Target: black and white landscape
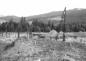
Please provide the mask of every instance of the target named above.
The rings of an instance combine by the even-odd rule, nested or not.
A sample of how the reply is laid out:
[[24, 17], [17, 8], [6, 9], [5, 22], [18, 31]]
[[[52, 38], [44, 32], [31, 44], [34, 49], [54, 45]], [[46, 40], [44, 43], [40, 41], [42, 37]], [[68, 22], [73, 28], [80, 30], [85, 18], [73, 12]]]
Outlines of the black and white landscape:
[[6, 16], [0, 17], [0, 23], [1, 21], [0, 28], [0, 61], [43, 61], [41, 60], [46, 61], [85, 61], [86, 59], [86, 27], [85, 22], [86, 24], [86, 17], [85, 19], [86, 13], [86, 9], [80, 9], [82, 10], [74, 9], [72, 10], [68, 10], [66, 11], [67, 15], [66, 13], [65, 31], [65, 41], [63, 41], [64, 26], [63, 22], [61, 18], [63, 11], [49, 12], [51, 13], [37, 15], [28, 17], [24, 17], [10, 16]]
[[3, 0], [4, 1], [0, 1], [0, 61], [86, 61], [86, 9], [85, 4], [86, 6], [85, 0], [82, 1], [80, 0], [43, 0], [23, 0]]

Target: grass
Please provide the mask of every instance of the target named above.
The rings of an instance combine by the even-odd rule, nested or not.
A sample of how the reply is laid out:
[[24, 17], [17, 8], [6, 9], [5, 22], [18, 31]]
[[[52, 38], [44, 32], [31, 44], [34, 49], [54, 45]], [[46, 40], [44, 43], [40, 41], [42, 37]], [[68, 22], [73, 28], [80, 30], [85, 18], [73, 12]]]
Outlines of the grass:
[[[39, 45], [40, 44], [41, 47], [44, 48], [44, 50], [47, 50], [48, 52], [51, 51], [54, 52], [56, 54], [55, 56], [58, 56], [59, 55], [61, 57], [66, 54], [66, 55], [68, 55], [76, 60], [79, 60], [80, 61], [82, 59], [82, 61], [85, 61], [86, 58], [86, 45], [82, 43], [78, 43], [78, 42], [71, 42], [70, 44], [69, 42], [61, 42], [61, 41], [55, 41], [55, 40], [47, 40], [46, 39], [41, 41], [37, 41]], [[56, 53], [57, 53], [57, 54]], [[53, 54], [52, 54], [53, 55]]]
[[[35, 51], [33, 51], [36, 53], [33, 53], [32, 56], [28, 55], [29, 56], [27, 57], [32, 59], [36, 57], [40, 58], [42, 61], [59, 61], [66, 60], [68, 59], [63, 59], [63, 58], [65, 55], [76, 60], [82, 61], [86, 61], [86, 44], [77, 42], [70, 42], [72, 43], [68, 42], [64, 42], [56, 40], [52, 40], [43, 38], [41, 40], [41, 38], [37, 40], [29, 39], [29, 40], [26, 38], [21, 38], [19, 39], [20, 41], [23, 40], [27, 43], [25, 44], [31, 43], [27, 41], [32, 41], [33, 45], [30, 45], [36, 48], [33, 48]], [[9, 43], [4, 43], [0, 42], [0, 53], [2, 53], [4, 49], [8, 44]], [[35, 52], [36, 50], [37, 49], [41, 48], [40, 49], [42, 50], [37, 50], [38, 52]], [[15, 59], [13, 58], [14, 59], [10, 61], [12, 61], [16, 59], [17, 59], [16, 57]], [[7, 58], [3, 61], [7, 61], [5, 60], [9, 58]], [[18, 40], [17, 38], [16, 40]], [[20, 46], [19, 44], [18, 46]], [[23, 56], [22, 58], [24, 58]], [[10, 59], [12, 59], [11, 57]], [[9, 50], [10, 52], [10, 49]]]
[[4, 50], [4, 48], [9, 44], [5, 43], [0, 43], [0, 55]]

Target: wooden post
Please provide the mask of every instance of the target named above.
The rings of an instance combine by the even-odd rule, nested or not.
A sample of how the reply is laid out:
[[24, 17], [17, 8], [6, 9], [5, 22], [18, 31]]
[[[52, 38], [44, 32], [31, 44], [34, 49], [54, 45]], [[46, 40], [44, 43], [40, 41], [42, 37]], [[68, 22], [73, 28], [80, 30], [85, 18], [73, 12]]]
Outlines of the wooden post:
[[18, 30], [21, 30], [20, 27], [20, 22], [18, 25], [18, 29], [17, 28], [18, 34], [18, 38], [20, 38], [20, 31]]
[[28, 34], [29, 29], [28, 31], [28, 25], [27, 27], [27, 38], [29, 37]]
[[20, 36], [20, 32], [18, 30], [18, 39]]

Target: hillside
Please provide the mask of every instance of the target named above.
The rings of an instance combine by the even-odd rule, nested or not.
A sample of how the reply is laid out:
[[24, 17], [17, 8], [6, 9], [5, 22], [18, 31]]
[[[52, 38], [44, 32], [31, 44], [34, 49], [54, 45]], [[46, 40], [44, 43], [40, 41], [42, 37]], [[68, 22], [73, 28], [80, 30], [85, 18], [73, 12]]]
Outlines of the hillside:
[[11, 20], [16, 21], [14, 22], [19, 22], [20, 21], [20, 17], [14, 16], [2, 16], [4, 17], [0, 17], [0, 22], [7, 22]]
[[67, 15], [66, 22], [73, 23], [71, 22], [76, 23], [78, 23], [76, 22], [81, 23], [86, 23], [86, 9], [80, 9], [82, 10], [75, 9], [67, 11]]
[[[86, 23], [86, 9], [73, 9], [71, 10], [67, 10], [66, 22], [69, 23], [78, 23], [76, 22], [81, 23]], [[56, 12], [52, 12], [45, 14], [43, 14], [35, 16], [27, 17], [29, 19], [33, 18], [37, 18], [41, 20], [46, 22], [48, 20], [52, 20], [50, 21], [57, 22], [55, 21], [59, 22], [61, 19], [62, 11], [54, 11]]]
[[[66, 21], [68, 23], [78, 23], [76, 22], [81, 23], [86, 23], [86, 9], [74, 9], [70, 10], [67, 10], [67, 14]], [[26, 17], [26, 19], [27, 21], [35, 19], [39, 19], [38, 20], [43, 22], [46, 23], [50, 20], [53, 22], [58, 23], [61, 19], [62, 11], [54, 11], [52, 12], [51, 12], [43, 14], [31, 16]], [[4, 21], [8, 21], [12, 19], [14, 20], [12, 21], [19, 22], [20, 21], [20, 17], [14, 16], [3, 16], [5, 17], [0, 17], [0, 23], [2, 21], [6, 22]]]

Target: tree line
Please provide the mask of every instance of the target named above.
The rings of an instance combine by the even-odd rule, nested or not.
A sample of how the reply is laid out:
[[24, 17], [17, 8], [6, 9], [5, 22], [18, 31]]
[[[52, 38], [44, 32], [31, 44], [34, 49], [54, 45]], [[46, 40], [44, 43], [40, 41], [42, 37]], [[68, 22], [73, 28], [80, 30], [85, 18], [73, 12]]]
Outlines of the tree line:
[[[5, 22], [1, 24], [0, 25], [0, 32], [25, 32], [29, 31], [34, 32], [48, 32], [53, 29], [55, 29], [57, 32], [64, 31], [64, 24], [62, 23], [60, 23], [56, 25], [55, 26], [53, 22], [48, 21], [48, 24], [46, 24], [42, 22], [38, 21], [38, 19], [33, 19], [32, 24], [29, 24], [28, 21], [27, 22], [25, 17], [21, 17], [20, 22], [15, 22], [11, 19], [9, 22]], [[75, 32], [84, 31], [82, 32], [86, 31], [86, 24], [78, 23], [73, 23], [69, 24], [65, 24], [65, 31], [68, 32]]]

